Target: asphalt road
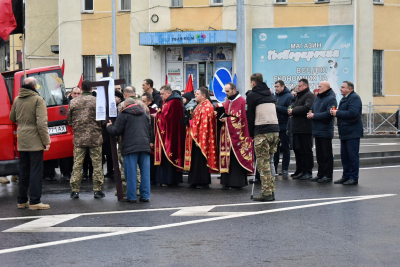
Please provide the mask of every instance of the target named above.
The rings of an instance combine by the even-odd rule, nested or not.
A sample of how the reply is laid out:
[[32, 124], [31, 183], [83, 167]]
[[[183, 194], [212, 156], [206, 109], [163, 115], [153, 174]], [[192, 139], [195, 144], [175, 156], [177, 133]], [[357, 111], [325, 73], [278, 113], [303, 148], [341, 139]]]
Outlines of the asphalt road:
[[[113, 180], [106, 179], [104, 199], [94, 199], [90, 181], [84, 182], [80, 199], [74, 201], [69, 198], [70, 188], [66, 181], [45, 182], [42, 201], [51, 205], [51, 209], [46, 211], [17, 210], [16, 205], [17, 184], [0, 185], [0, 266], [171, 266], [332, 266], [400, 266], [400, 215], [399, 178], [400, 166], [379, 168], [369, 168], [360, 170], [360, 185], [351, 187], [331, 184], [322, 185], [305, 181], [292, 180], [287, 177], [278, 177], [276, 184], [276, 201], [271, 203], [258, 203], [250, 200], [251, 186], [241, 190], [222, 190], [218, 179], [213, 175], [211, 188], [204, 190], [191, 189], [185, 184], [176, 188], [152, 186], [152, 195], [149, 203], [122, 203], [115, 200]], [[341, 177], [340, 169], [334, 171], [334, 180]], [[261, 189], [256, 184], [256, 193]]]

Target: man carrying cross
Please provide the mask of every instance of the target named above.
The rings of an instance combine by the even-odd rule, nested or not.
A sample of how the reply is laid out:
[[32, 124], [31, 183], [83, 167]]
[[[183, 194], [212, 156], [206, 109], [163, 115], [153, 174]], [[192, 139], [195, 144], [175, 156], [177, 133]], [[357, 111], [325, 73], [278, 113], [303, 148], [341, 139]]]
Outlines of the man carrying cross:
[[86, 80], [82, 82], [82, 96], [74, 98], [70, 103], [67, 115], [68, 123], [73, 128], [74, 158], [74, 162], [72, 176], [70, 183], [72, 190], [70, 197], [74, 199], [79, 198], [79, 194], [82, 177], [82, 168], [87, 149], [89, 148], [93, 166], [93, 182], [94, 198], [102, 198], [106, 196], [101, 190], [104, 183], [104, 176], [102, 166], [102, 145], [103, 141], [102, 134], [101, 122], [96, 120], [96, 98], [92, 94], [92, 89], [89, 85], [90, 81]]

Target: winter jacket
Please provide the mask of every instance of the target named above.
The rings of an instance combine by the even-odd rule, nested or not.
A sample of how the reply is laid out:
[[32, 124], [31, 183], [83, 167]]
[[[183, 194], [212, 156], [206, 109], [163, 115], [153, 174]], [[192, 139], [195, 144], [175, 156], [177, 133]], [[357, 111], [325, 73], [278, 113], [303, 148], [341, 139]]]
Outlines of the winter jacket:
[[270, 114], [265, 114], [268, 119], [269, 123], [258, 125], [256, 119], [261, 119], [256, 117], [257, 110], [257, 106], [264, 104], [275, 104], [275, 100], [271, 93], [271, 92], [267, 85], [263, 82], [256, 85], [251, 90], [246, 93], [247, 97], [246, 101], [247, 107], [246, 115], [247, 117], [249, 133], [252, 138], [256, 135], [274, 132], [279, 132], [279, 126], [275, 107], [271, 110]]
[[291, 101], [293, 98], [293, 96], [290, 91], [286, 86], [285, 89], [279, 94], [275, 94], [276, 106], [277, 116], [279, 123], [280, 131], [286, 131], [287, 125], [288, 120], [289, 116], [287, 111], [289, 106], [291, 105]]
[[119, 115], [116, 120], [114, 125], [110, 125], [107, 129], [108, 133], [113, 136], [118, 136], [122, 135], [121, 150], [123, 156], [125, 156], [133, 153], [144, 152], [150, 153], [151, 126], [149, 117], [141, 106], [137, 104], [132, 104], [125, 108]]
[[350, 139], [363, 138], [362, 108], [362, 102], [359, 96], [355, 92], [351, 92], [347, 97], [343, 97], [340, 102], [338, 110], [336, 114], [340, 141], [341, 140], [346, 140]]
[[15, 123], [18, 123], [18, 151], [40, 151], [44, 150], [45, 146], [51, 144], [48, 128], [48, 123], [47, 108], [45, 100], [41, 97], [35, 89], [27, 85], [23, 85], [19, 93], [18, 97], [15, 98], [10, 114], [10, 120]]
[[314, 114], [312, 121], [312, 133], [314, 137], [329, 138], [333, 138], [334, 132], [334, 117], [330, 114], [330, 110], [331, 110], [333, 106], [337, 107], [336, 95], [332, 89], [330, 89], [323, 93], [318, 94], [313, 104], [312, 108], [311, 108]]
[[153, 99], [153, 103], [155, 103], [159, 109], [160, 108], [161, 108], [163, 104], [163, 101], [161, 97], [160, 92], [155, 89], [153, 89], [152, 95]]
[[292, 133], [296, 134], [299, 133], [307, 133], [312, 134], [312, 121], [307, 118], [307, 114], [311, 108], [315, 99], [315, 95], [307, 88], [301, 92], [298, 92], [292, 103], [292, 108], [293, 106], [292, 113]]
[[75, 147], [96, 147], [101, 146], [103, 142], [101, 122], [96, 120], [96, 97], [92, 96], [91, 93], [84, 92], [81, 96], [74, 98], [70, 103], [67, 115], [68, 123], [72, 127], [74, 136], [73, 137], [73, 142]]

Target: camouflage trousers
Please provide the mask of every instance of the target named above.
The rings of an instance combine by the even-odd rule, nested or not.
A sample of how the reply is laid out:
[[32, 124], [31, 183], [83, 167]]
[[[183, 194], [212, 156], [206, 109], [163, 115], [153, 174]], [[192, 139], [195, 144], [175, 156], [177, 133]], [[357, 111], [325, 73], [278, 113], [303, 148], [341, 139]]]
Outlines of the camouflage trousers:
[[274, 133], [269, 133], [256, 135], [254, 139], [255, 150], [257, 161], [257, 168], [260, 174], [261, 184], [261, 194], [265, 196], [271, 195], [275, 190], [275, 177], [271, 175], [270, 164], [270, 155], [276, 153], [279, 140], [279, 133], [278, 132]]
[[[118, 158], [120, 166], [121, 177], [123, 193], [125, 196], [127, 188], [127, 183], [126, 178], [124, 172], [123, 156], [122, 155], [121, 146], [118, 142]], [[141, 181], [141, 176], [139, 166], [137, 166], [137, 192], [139, 192], [140, 185]]]
[[[104, 175], [102, 165], [102, 146], [97, 147], [90, 147], [89, 149], [93, 167], [93, 191], [101, 191], [102, 186], [104, 183]], [[70, 180], [70, 184], [73, 192], [79, 192], [81, 184], [82, 178], [82, 169], [84, 160], [86, 153], [87, 147], [74, 147], [74, 163], [73, 167], [72, 176]]]

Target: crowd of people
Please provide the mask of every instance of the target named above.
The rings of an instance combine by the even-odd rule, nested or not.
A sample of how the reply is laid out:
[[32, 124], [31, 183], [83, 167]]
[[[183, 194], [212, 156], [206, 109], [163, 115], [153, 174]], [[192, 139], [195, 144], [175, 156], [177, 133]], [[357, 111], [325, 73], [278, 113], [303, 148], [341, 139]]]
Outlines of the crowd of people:
[[[334, 122], [336, 116], [341, 144], [341, 157], [344, 175], [334, 184], [357, 185], [359, 166], [358, 152], [363, 131], [361, 116], [361, 99], [354, 91], [354, 84], [346, 80], [341, 87], [342, 98], [338, 107], [335, 94], [327, 81], [320, 82], [317, 94], [310, 92], [307, 79], [301, 79], [295, 89], [289, 90], [281, 80], [274, 82], [275, 94], [264, 81], [262, 74], [256, 73], [250, 76], [251, 88], [246, 94], [246, 99], [240, 95], [234, 83], [225, 84], [226, 99], [222, 105], [213, 105], [208, 88], [202, 86], [194, 92], [183, 93], [172, 89], [169, 85], [163, 85], [159, 91], [153, 88], [153, 80], [145, 79], [142, 84], [143, 94], [139, 98], [134, 87], [116, 88], [115, 95], [118, 111], [118, 117], [107, 122], [96, 121], [96, 98], [88, 80], [83, 81], [81, 88], [76, 87], [71, 90], [67, 119], [73, 131], [74, 157], [59, 160], [60, 169], [64, 178], [70, 182], [72, 199], [78, 198], [82, 179], [86, 176], [93, 179], [94, 198], [105, 198], [102, 188], [105, 177], [113, 178], [115, 174], [112, 159], [110, 136], [117, 142], [119, 170], [121, 177], [124, 200], [130, 202], [149, 202], [151, 184], [174, 187], [183, 182], [183, 173], [188, 172], [188, 186], [198, 189], [207, 189], [211, 183], [211, 173], [219, 173], [222, 189], [243, 189], [248, 183], [248, 176], [253, 175], [261, 182], [261, 191], [254, 201], [275, 201], [275, 175], [289, 175], [290, 150], [295, 151], [296, 169], [291, 178], [331, 184], [333, 176], [332, 140], [334, 135]], [[43, 174], [43, 152], [50, 148], [50, 140], [47, 130], [46, 108], [36, 90], [35, 78], [26, 78], [9, 116], [11, 120], [18, 123], [18, 149], [20, 153], [20, 160], [18, 208], [47, 209], [51, 207], [41, 202], [41, 185]], [[313, 178], [312, 173], [314, 165], [313, 148], [315, 142], [318, 173]], [[279, 172], [280, 153], [282, 153], [281, 171]], [[32, 122], [37, 130], [32, 133]], [[103, 168], [106, 163], [107, 169], [105, 176]], [[29, 113], [37, 119], [27, 118]]]

